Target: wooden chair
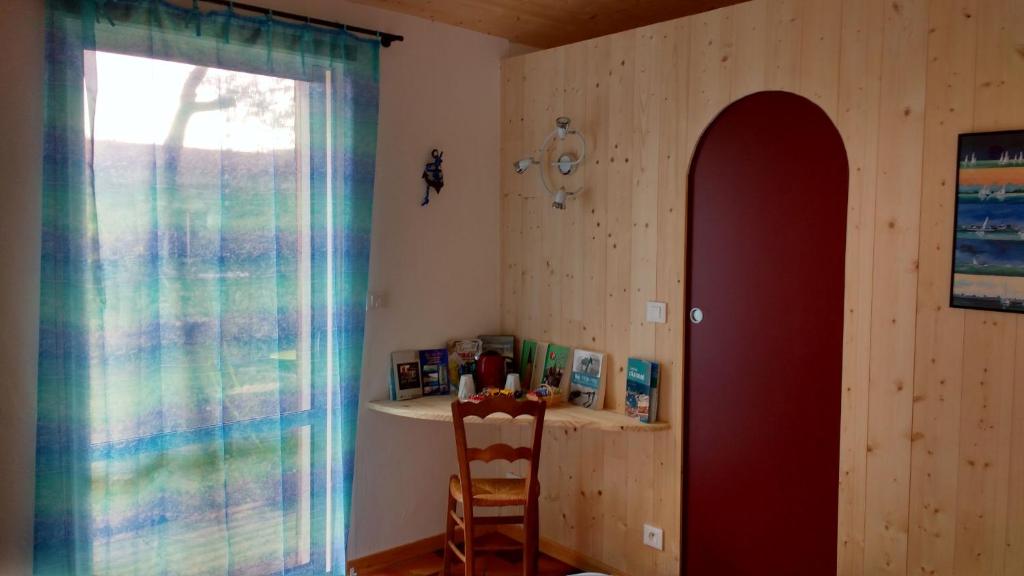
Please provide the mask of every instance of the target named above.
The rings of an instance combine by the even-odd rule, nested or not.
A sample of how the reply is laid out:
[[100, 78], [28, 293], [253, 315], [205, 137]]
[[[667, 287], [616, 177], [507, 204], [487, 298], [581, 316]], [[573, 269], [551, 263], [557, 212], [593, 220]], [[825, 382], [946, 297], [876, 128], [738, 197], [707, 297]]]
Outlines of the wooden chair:
[[[546, 406], [542, 401], [519, 401], [506, 397], [490, 397], [478, 403], [456, 401], [451, 404], [460, 474], [451, 476], [449, 484], [443, 569], [443, 576], [450, 576], [452, 564], [455, 557], [464, 562], [465, 576], [473, 576], [477, 552], [519, 548], [518, 546], [474, 547], [475, 527], [481, 525], [522, 524], [524, 528], [523, 563], [525, 576], [534, 576], [537, 571], [538, 543], [539, 538], [538, 509], [539, 494], [538, 471], [544, 418]], [[483, 448], [469, 448], [467, 444], [464, 418], [471, 416], [483, 418], [500, 412], [513, 417], [530, 416], [534, 418], [532, 447], [513, 447], [506, 444], [496, 444]], [[515, 461], [529, 460], [529, 468], [525, 479], [491, 478], [472, 478], [470, 468], [471, 461], [491, 462], [495, 460]], [[511, 516], [474, 516], [474, 507], [500, 507], [505, 506], [524, 506], [523, 514]], [[456, 537], [459, 530], [463, 533], [463, 549], [459, 549]], [[457, 503], [464, 505], [461, 518], [457, 513]]]

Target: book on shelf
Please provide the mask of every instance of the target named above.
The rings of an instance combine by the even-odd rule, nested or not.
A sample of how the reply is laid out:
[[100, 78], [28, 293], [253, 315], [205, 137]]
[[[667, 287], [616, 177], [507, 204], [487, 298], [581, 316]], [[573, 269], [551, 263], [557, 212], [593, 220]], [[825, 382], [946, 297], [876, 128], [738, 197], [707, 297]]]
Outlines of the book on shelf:
[[480, 339], [454, 339], [449, 341], [447, 345], [449, 373], [449, 381], [453, 386], [457, 385], [462, 374], [473, 374], [475, 370], [476, 359], [482, 352], [482, 343]]
[[428, 349], [419, 351], [419, 355], [421, 370], [423, 396], [440, 395], [450, 395], [450, 387], [448, 357], [448, 351], [444, 348], [439, 349]]
[[544, 352], [542, 369], [539, 380], [539, 386], [547, 385], [557, 391], [558, 395], [564, 398], [567, 394], [568, 381], [565, 375], [571, 370], [571, 350], [567, 347], [555, 344], [548, 344]]
[[392, 400], [406, 400], [421, 397], [423, 393], [422, 386], [422, 377], [419, 351], [415, 350], [392, 351], [391, 358], [391, 377], [390, 396]]
[[528, 390], [534, 390], [539, 388], [543, 375], [549, 343], [539, 341], [535, 343], [532, 371], [530, 375], [530, 379], [526, 380], [521, 377], [521, 382], [523, 382], [524, 386], [528, 386]]
[[523, 339], [521, 343], [518, 371], [520, 378], [521, 385], [527, 390], [532, 389], [532, 378], [537, 361], [537, 347], [538, 343], [534, 340], [527, 339]]
[[605, 354], [576, 348], [573, 353], [568, 400], [572, 404], [596, 410], [603, 409], [606, 381]]
[[657, 416], [660, 376], [659, 363], [629, 357], [627, 365], [626, 396], [626, 414], [644, 423], [652, 423], [657, 421]]
[[481, 353], [492, 351], [496, 352], [505, 358], [506, 373], [510, 373], [515, 371], [515, 366], [514, 362], [515, 356], [515, 337], [511, 335], [482, 335], [478, 337], [481, 342]]

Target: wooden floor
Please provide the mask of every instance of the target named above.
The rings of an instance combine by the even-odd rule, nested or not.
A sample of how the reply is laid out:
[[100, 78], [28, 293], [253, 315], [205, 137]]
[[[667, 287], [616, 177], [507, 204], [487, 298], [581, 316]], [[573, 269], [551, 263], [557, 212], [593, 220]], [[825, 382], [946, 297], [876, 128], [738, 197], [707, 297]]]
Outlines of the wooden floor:
[[[358, 576], [433, 576], [441, 574], [443, 551], [439, 550], [390, 565], [359, 571]], [[485, 554], [477, 559], [476, 576], [522, 576], [521, 550], [496, 552]], [[539, 559], [538, 576], [564, 576], [570, 574], [576, 574], [583, 571], [543, 554]], [[494, 545], [514, 543], [515, 541], [501, 534], [493, 533], [479, 537], [477, 541], [479, 545]], [[454, 576], [462, 576], [463, 565], [459, 563], [454, 566]]]

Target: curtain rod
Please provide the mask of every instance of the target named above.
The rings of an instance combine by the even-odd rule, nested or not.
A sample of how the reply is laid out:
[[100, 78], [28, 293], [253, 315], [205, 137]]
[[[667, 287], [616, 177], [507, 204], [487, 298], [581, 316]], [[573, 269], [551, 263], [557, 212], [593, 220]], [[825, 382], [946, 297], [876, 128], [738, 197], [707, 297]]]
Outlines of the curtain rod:
[[370, 29], [287, 12], [272, 10], [265, 7], [227, 0], [198, 0], [203, 2], [233, 9], [238, 9], [259, 14], [273, 16], [294, 21], [342, 30], [353, 33], [371, 36], [378, 38], [382, 47], [389, 47], [392, 42], [403, 41], [404, 36]]

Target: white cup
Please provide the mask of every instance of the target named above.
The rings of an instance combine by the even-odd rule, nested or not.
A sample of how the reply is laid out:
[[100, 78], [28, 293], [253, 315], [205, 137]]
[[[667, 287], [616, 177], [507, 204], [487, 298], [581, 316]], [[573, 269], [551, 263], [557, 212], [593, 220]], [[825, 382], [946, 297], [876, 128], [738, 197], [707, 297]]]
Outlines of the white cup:
[[466, 401], [475, 394], [475, 383], [472, 374], [464, 374], [460, 376], [458, 392], [458, 397], [460, 401]]
[[505, 385], [505, 389], [514, 393], [517, 393], [521, 391], [521, 387], [519, 375], [518, 373], [511, 373], [507, 375]]

